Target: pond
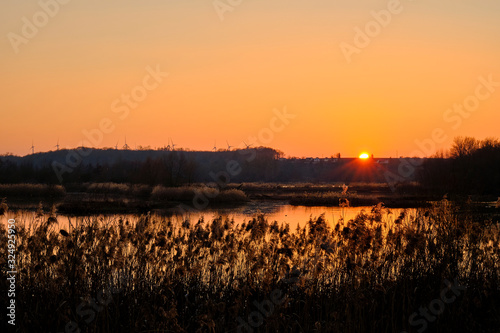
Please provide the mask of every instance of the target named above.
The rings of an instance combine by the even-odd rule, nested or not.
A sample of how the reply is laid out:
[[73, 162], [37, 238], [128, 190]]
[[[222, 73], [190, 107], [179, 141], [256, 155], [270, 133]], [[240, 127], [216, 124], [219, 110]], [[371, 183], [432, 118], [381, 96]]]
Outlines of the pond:
[[[330, 225], [334, 225], [338, 220], [342, 218], [346, 221], [354, 218], [362, 211], [369, 213], [373, 206], [359, 207], [342, 207], [310, 206], [298, 206], [290, 205], [284, 202], [259, 202], [257, 203], [251, 203], [245, 206], [237, 208], [209, 209], [198, 212], [194, 212], [178, 215], [174, 215], [173, 219], [179, 221], [187, 219], [191, 221], [196, 221], [203, 216], [205, 221], [209, 221], [218, 216], [227, 217], [230, 219], [234, 219], [236, 223], [241, 223], [250, 220], [257, 214], [264, 214], [270, 222], [276, 221], [279, 223], [288, 223], [293, 230], [299, 223], [302, 228], [308, 222], [311, 217], [314, 218], [324, 214], [327, 221]], [[394, 220], [400, 213], [404, 209], [384, 209], [384, 218], [388, 221]], [[415, 212], [415, 209], [408, 209], [406, 211]]]
[[[207, 209], [185, 213], [173, 213], [169, 218], [175, 223], [181, 223], [187, 219], [193, 222], [197, 222], [201, 217], [206, 221], [210, 221], [217, 217], [221, 216], [225, 218], [233, 219], [238, 224], [248, 221], [258, 214], [264, 214], [267, 218], [269, 222], [288, 223], [293, 231], [299, 224], [302, 228], [311, 218], [315, 218], [323, 214], [330, 226], [333, 226], [342, 218], [347, 221], [356, 217], [360, 212], [364, 211], [369, 214], [373, 206], [359, 207], [337, 207], [315, 206], [296, 206], [290, 205], [285, 202], [270, 201], [266, 202], [258, 201], [260, 202], [251, 202], [246, 205], [240, 207], [224, 208], [216, 208]], [[21, 210], [16, 212], [9, 212], [1, 219], [5, 224], [9, 218], [14, 218], [18, 221], [27, 222], [35, 220], [36, 212], [25, 210]], [[72, 216], [57, 214], [57, 218], [60, 228], [68, 229], [70, 221], [73, 226], [79, 224], [88, 216]], [[384, 220], [388, 222], [394, 221], [404, 209], [384, 209]], [[137, 221], [138, 215], [134, 214], [108, 214], [106, 220], [111, 220], [122, 217], [132, 222]], [[416, 209], [406, 209], [411, 215], [415, 215]]]

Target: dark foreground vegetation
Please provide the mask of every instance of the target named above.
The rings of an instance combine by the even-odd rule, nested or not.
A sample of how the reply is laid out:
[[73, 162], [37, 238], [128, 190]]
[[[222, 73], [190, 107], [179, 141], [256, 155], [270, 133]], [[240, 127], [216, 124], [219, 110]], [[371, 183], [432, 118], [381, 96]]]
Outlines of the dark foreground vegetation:
[[[50, 214], [36, 213], [31, 219], [21, 216], [17, 221], [17, 332], [92, 332], [420, 332], [497, 332], [500, 325], [500, 225], [488, 219], [479, 221], [466, 213], [459, 213], [449, 201], [443, 200], [430, 208], [417, 210], [416, 216], [390, 216], [380, 204], [350, 221], [337, 221], [330, 225], [323, 216], [316, 217], [293, 230], [259, 216], [241, 225], [219, 218], [209, 221], [186, 221], [178, 226], [162, 216], [144, 215], [133, 221], [118, 217], [88, 217], [80, 224], [61, 229], [55, 209]], [[0, 248], [2, 295], [6, 289], [6, 245]], [[1, 244], [7, 244], [5, 229], [0, 231]], [[0, 307], [7, 308], [6, 299], [2, 297]]]

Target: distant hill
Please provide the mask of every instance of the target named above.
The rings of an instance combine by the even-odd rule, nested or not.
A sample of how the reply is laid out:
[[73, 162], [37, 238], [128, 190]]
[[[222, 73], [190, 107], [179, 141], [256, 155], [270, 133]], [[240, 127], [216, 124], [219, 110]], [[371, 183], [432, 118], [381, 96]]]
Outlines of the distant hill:
[[206, 151], [129, 150], [80, 148], [72, 150], [62, 150], [33, 154], [22, 157], [14, 156], [0, 156], [0, 182], [5, 183], [31, 182], [36, 183], [99, 182], [121, 182], [159, 184], [174, 186], [194, 182], [228, 181], [233, 182], [367, 182], [412, 181], [416, 179], [417, 168], [404, 159], [374, 159], [362, 160], [355, 158], [284, 158], [280, 152], [270, 148], [261, 147], [238, 150], [210, 152]]

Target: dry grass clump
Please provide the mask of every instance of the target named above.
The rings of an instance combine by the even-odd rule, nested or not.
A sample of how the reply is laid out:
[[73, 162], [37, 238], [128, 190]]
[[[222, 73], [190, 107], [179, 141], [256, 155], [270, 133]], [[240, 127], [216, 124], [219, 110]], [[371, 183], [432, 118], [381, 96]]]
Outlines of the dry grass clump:
[[92, 183], [88, 185], [87, 190], [88, 193], [105, 194], [115, 194], [122, 195], [126, 194], [130, 191], [130, 187], [128, 184], [108, 183]]
[[247, 201], [247, 197], [243, 191], [236, 189], [220, 190], [216, 188], [205, 186], [201, 186], [197, 187], [193, 186], [185, 187], [166, 187], [159, 185], [154, 187], [151, 196], [151, 200], [158, 201], [175, 201], [192, 202], [196, 195], [203, 196], [211, 204], [230, 203], [241, 203]]
[[246, 194], [241, 190], [235, 189], [231, 189], [220, 191], [213, 189], [209, 190], [215, 195], [211, 201], [211, 202], [216, 203], [242, 203], [248, 201]]
[[152, 187], [148, 185], [142, 184], [135, 184], [131, 186], [130, 190], [130, 194], [135, 197], [144, 198], [149, 198], [152, 192]]
[[161, 185], [158, 185], [153, 188], [151, 195], [151, 199], [157, 201], [192, 201], [196, 192], [194, 187], [165, 187]]
[[[428, 209], [420, 209], [412, 216], [406, 211], [395, 217], [380, 204], [348, 221], [328, 222], [323, 215], [311, 219], [295, 230], [259, 215], [242, 224], [220, 217], [207, 221], [186, 221], [177, 224], [165, 217], [147, 214], [132, 221], [119, 216], [96, 216], [83, 218], [75, 225], [63, 229], [55, 211], [18, 217], [18, 287], [17, 304], [28, 316], [17, 324], [20, 331], [63, 331], [68, 321], [74, 321], [83, 332], [227, 332], [246, 331], [241, 325], [278, 291], [283, 301], [267, 309], [255, 331], [272, 332], [389, 332], [412, 331], [408, 321], [412, 313], [440, 296], [446, 280], [458, 279], [467, 288], [435, 321], [428, 323], [433, 331], [445, 332], [468, 331], [495, 331], [500, 323], [500, 225], [491, 221], [475, 222], [468, 216], [458, 215], [451, 203], [445, 200]], [[104, 290], [114, 290], [108, 303], [98, 301]], [[96, 309], [94, 318], [82, 310]], [[0, 255], [5, 256], [6, 247], [1, 247]]]
[[40, 197], [49, 198], [60, 197], [64, 196], [66, 192], [63, 186], [59, 185], [35, 184], [0, 184], [0, 197], [5, 196], [3, 197], [12, 198], [10, 197], [25, 198]]
[[125, 196], [132, 197], [147, 198], [151, 195], [152, 189], [151, 185], [141, 184], [134, 184], [116, 183], [108, 182], [106, 183], [77, 183], [67, 184], [66, 188], [68, 192], [85, 193], [102, 195], [111, 196]]
[[230, 188], [240, 188], [245, 190], [246, 191], [254, 192], [255, 191], [270, 191], [275, 189], [278, 184], [272, 183], [265, 183], [247, 182], [249, 183], [233, 184], [228, 184], [229, 189]]

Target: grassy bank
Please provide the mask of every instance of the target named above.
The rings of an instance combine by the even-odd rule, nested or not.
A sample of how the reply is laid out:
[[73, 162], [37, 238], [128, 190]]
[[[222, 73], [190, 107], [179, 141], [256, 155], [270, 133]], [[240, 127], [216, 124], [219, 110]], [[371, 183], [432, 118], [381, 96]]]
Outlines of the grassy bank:
[[0, 197], [17, 198], [33, 199], [44, 198], [60, 198], [65, 196], [66, 192], [65, 188], [60, 185], [29, 184], [0, 184]]
[[91, 183], [67, 184], [66, 187], [40, 184], [24, 184], [0, 185], [0, 198], [5, 198], [14, 209], [35, 209], [41, 201], [48, 206], [56, 205], [60, 211], [69, 214], [125, 213], [129, 212], [140, 213], [155, 209], [162, 209], [175, 207], [180, 203], [192, 206], [195, 199], [201, 196], [208, 199], [208, 206], [228, 205], [229, 206], [240, 205], [248, 201], [246, 194], [241, 190], [232, 188], [219, 189], [200, 184], [191, 186], [176, 187], [152, 186], [141, 184]]
[[[208, 206], [239, 206], [250, 200], [271, 200], [288, 202], [293, 205], [314, 206], [339, 206], [344, 203], [352, 207], [359, 206], [368, 206], [383, 202], [385, 206], [393, 208], [428, 207], [431, 201], [441, 200], [442, 195], [430, 194], [416, 183], [399, 184], [392, 189], [388, 184], [368, 183], [354, 183], [347, 187], [342, 184], [323, 184], [301, 183], [286, 184], [270, 183], [252, 183], [230, 184], [220, 189], [213, 185], [198, 184], [178, 187], [153, 186], [142, 184], [90, 183], [77, 183], [58, 186], [34, 184], [0, 185], [0, 198], [6, 197], [11, 205], [18, 209], [35, 209], [41, 200], [49, 206], [56, 204], [60, 211], [71, 214], [126, 213], [124, 212], [137, 213], [146, 212], [153, 209], [169, 209], [180, 204], [194, 206], [194, 202], [204, 202]], [[464, 202], [470, 200], [481, 203], [496, 200], [496, 196], [448, 196], [456, 202]]]
[[[444, 200], [428, 209], [420, 209], [414, 217], [403, 213], [391, 222], [383, 220], [384, 208], [379, 205], [351, 220], [329, 225], [323, 216], [313, 218], [294, 230], [257, 216], [246, 224], [236, 225], [231, 221], [217, 218], [211, 221], [186, 221], [178, 226], [162, 216], [144, 215], [135, 224], [120, 217], [91, 217], [67, 230], [59, 230], [57, 216], [36, 215], [33, 220], [17, 221], [18, 258], [17, 295], [18, 311], [29, 315], [16, 327], [21, 331], [63, 331], [68, 322], [74, 322], [84, 332], [251, 332], [387, 332], [416, 331], [426, 325], [428, 331], [451, 332], [496, 332], [500, 324], [500, 226], [488, 220], [476, 224], [468, 215], [458, 215], [450, 202]], [[437, 305], [445, 307], [427, 321], [419, 310]], [[6, 230], [0, 232], [1, 243], [6, 244]], [[6, 247], [1, 247], [0, 256], [6, 258]], [[6, 271], [2, 270], [1, 281], [6, 282]], [[448, 302], [439, 302], [443, 294]], [[449, 283], [456, 286], [449, 290]]]

